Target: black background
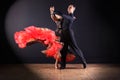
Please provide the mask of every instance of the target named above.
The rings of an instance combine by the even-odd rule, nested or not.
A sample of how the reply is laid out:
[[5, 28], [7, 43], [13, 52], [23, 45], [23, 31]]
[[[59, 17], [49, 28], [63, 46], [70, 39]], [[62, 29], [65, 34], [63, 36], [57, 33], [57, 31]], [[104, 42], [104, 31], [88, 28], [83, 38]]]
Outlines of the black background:
[[[85, 1], [79, 0], [81, 1], [75, 0], [63, 0], [57, 1], [59, 0], [48, 1], [46, 0], [46, 3], [50, 2], [49, 6], [50, 5], [54, 5], [58, 7], [60, 9], [61, 7], [65, 7], [69, 4], [71, 3], [75, 4], [78, 8], [75, 13], [78, 18], [80, 12], [80, 17], [76, 22], [75, 26], [79, 27], [80, 24], [81, 28], [73, 29], [75, 30], [76, 38], [81, 49], [85, 52], [85, 56], [87, 60], [88, 63], [120, 63], [119, 44], [119, 38], [120, 16], [120, 6], [118, 1], [116, 0], [111, 1], [109, 0], [83, 0]], [[15, 54], [8, 42], [8, 40], [5, 35], [5, 20], [6, 14], [10, 7], [16, 0], [1, 0], [0, 3], [1, 7], [0, 5], [0, 62], [3, 63], [19, 63], [21, 62], [19, 58]], [[63, 3], [65, 4], [61, 5], [59, 5]], [[31, 62], [33, 61], [28, 61]], [[96, 16], [97, 14], [97, 18]], [[79, 35], [80, 33], [80, 37]], [[47, 62], [49, 62], [48, 60]], [[80, 2], [82, 3], [79, 3]], [[83, 7], [85, 8], [82, 8]], [[44, 60], [43, 61], [44, 63]]]

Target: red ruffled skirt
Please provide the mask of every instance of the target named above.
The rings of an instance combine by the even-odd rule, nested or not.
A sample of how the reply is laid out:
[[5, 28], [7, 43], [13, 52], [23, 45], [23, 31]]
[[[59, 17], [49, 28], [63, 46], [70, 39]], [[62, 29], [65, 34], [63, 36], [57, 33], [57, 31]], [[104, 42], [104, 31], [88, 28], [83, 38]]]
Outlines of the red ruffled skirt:
[[[14, 39], [16, 43], [17, 43], [19, 48], [24, 48], [28, 46], [28, 45], [32, 43], [33, 44], [37, 42], [41, 43], [46, 46], [46, 50], [40, 51], [44, 53], [45, 53], [47, 57], [54, 57], [56, 59], [57, 57], [55, 56], [59, 53], [63, 46], [63, 44], [64, 43], [60, 42], [59, 43], [58, 36], [56, 36], [54, 31], [50, 29], [46, 28], [39, 27], [33, 26], [29, 26], [25, 28], [23, 29], [25, 30], [18, 31], [14, 33]], [[76, 58], [75, 57], [73, 54], [68, 54], [66, 60], [67, 62], [72, 61]], [[59, 60], [60, 62], [60, 57]]]

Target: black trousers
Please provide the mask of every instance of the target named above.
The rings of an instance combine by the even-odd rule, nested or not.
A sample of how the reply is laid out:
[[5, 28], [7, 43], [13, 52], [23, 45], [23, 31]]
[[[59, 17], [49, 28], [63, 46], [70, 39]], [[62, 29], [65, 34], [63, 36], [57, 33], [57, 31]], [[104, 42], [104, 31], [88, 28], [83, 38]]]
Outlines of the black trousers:
[[61, 51], [61, 64], [60, 62], [61, 66], [62, 67], [66, 67], [66, 57], [68, 49], [69, 46], [70, 48], [71, 49], [75, 52], [72, 52], [79, 56], [82, 62], [83, 63], [87, 62], [86, 61], [83, 55], [83, 53], [79, 47], [78, 46], [75, 39], [74, 34], [72, 30], [62, 30], [61, 33], [61, 37], [60, 35], [61, 39], [61, 42], [65, 43], [64, 44], [64, 45]]

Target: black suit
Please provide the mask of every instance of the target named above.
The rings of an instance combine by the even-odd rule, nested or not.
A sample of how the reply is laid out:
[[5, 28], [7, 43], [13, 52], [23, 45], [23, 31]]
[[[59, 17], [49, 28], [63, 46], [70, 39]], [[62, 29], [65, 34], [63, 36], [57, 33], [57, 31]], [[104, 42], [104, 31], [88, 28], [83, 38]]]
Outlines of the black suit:
[[68, 49], [69, 46], [78, 56], [79, 54], [79, 56], [81, 59], [83, 64], [87, 62], [86, 61], [81, 50], [79, 48], [77, 44], [75, 39], [73, 30], [71, 29], [72, 25], [72, 24], [74, 21], [75, 20], [73, 14], [70, 14], [66, 15], [56, 11], [54, 11], [54, 14], [57, 14], [63, 17], [62, 18], [57, 24], [58, 26], [57, 33], [58, 31], [60, 38], [61, 36], [61, 42], [65, 43], [64, 44], [63, 49], [61, 51], [61, 56], [62, 54], [61, 61], [61, 67], [65, 68], [66, 66], [66, 57]]

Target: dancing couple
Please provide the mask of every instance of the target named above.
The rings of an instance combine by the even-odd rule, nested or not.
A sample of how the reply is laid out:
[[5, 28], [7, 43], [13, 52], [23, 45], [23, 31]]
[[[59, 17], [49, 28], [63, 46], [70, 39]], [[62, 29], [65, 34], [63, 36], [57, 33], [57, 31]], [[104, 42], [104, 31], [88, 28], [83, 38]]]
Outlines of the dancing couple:
[[[74, 15], [75, 7], [73, 5], [69, 5], [67, 10], [68, 14], [64, 14], [60, 12], [55, 10], [54, 6], [51, 6], [50, 9], [50, 13], [51, 19], [55, 22], [57, 27], [55, 31], [52, 30], [47, 28], [42, 28], [34, 26], [30, 26], [24, 29], [24, 31], [20, 31], [15, 33], [14, 36], [16, 42], [19, 46], [19, 47], [23, 48], [30, 44], [32, 44], [36, 42], [38, 42], [42, 43], [47, 47], [46, 50], [43, 50], [42, 53], [44, 53], [49, 57], [54, 57], [56, 60], [55, 64], [55, 68], [61, 69], [65, 69], [66, 67], [66, 63], [75, 59], [75, 57], [73, 53], [77, 54], [81, 60], [83, 65], [84, 70], [87, 66], [87, 64], [82, 52], [80, 48], [79, 48], [75, 39], [74, 33], [72, 29], [71, 28], [73, 23], [76, 18]], [[58, 66], [58, 62], [60, 62], [60, 67]], [[72, 52], [73, 51], [75, 52]]]

